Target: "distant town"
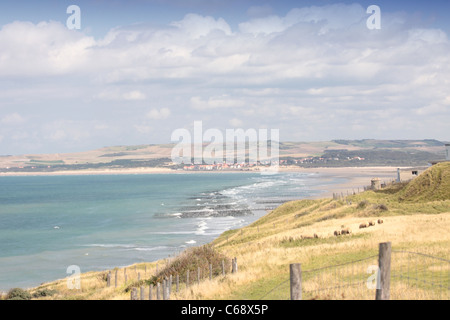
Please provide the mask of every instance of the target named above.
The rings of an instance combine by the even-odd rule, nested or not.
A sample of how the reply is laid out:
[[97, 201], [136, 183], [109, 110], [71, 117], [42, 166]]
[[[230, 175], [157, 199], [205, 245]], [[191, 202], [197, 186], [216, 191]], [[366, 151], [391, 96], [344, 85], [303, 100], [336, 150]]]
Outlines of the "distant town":
[[140, 168], [163, 168], [181, 171], [251, 171], [272, 165], [300, 167], [306, 168], [325, 167], [395, 166], [401, 167], [418, 166], [424, 166], [435, 160], [445, 159], [445, 142], [434, 140], [336, 140], [327, 142], [280, 142], [279, 159], [271, 164], [266, 161], [257, 162], [241, 161], [232, 163], [229, 159], [211, 164], [204, 162], [200, 164], [195, 163], [193, 158], [190, 163], [174, 164], [169, 155], [174, 145], [169, 144], [163, 145], [113, 146], [84, 152], [69, 154], [51, 154], [29, 155], [0, 155], [0, 173], [27, 172], [50, 172], [88, 170], [108, 170]]
[[326, 157], [308, 157], [298, 158], [281, 159], [278, 161], [273, 161], [272, 163], [268, 161], [257, 162], [248, 163], [250, 162], [233, 163], [229, 163], [201, 164], [187, 164], [183, 166], [183, 170], [190, 171], [195, 171], [240, 170], [257, 170], [259, 167], [273, 165], [286, 166], [310, 164], [325, 164], [331, 161], [364, 161], [365, 158], [357, 156], [353, 157], [345, 157], [345, 159], [341, 159], [338, 157], [334, 157], [330, 158]]

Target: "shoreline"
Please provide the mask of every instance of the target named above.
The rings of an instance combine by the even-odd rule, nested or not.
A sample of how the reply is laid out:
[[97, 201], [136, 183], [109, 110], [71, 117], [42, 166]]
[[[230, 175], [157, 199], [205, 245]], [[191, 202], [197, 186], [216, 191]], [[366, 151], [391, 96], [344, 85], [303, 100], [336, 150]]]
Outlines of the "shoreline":
[[[301, 173], [318, 174], [317, 178], [321, 183], [313, 189], [315, 190], [320, 189], [325, 191], [317, 195], [304, 198], [302, 199], [317, 199], [332, 198], [333, 193], [351, 191], [359, 187], [361, 192], [365, 190], [362, 187], [370, 185], [370, 179], [377, 177], [387, 182], [394, 179], [397, 171], [397, 167], [351, 167], [329, 168], [322, 167], [320, 168], [287, 168], [281, 167], [278, 173]], [[85, 175], [104, 174], [104, 175], [113, 174], [145, 174], [162, 173], [181, 174], [204, 173], [259, 173], [256, 171], [205, 171], [186, 171], [182, 170], [178, 171], [169, 169], [165, 170], [116, 170], [112, 172], [110, 170], [94, 171], [83, 172]], [[346, 179], [345, 181], [332, 184], [326, 182], [338, 178]], [[33, 289], [39, 286], [32, 286], [25, 289]], [[30, 176], [30, 174], [24, 174], [20, 176]], [[46, 283], [56, 281], [61, 279], [57, 279]], [[265, 216], [263, 214], [258, 220]], [[5, 175], [0, 174], [0, 178]], [[159, 260], [155, 260], [150, 262], [154, 262]], [[73, 174], [65, 174], [68, 175], [75, 175]]]
[[[241, 170], [199, 170], [195, 171], [187, 170], [177, 170], [166, 168], [156, 168], [143, 167], [139, 168], [113, 169], [103, 169], [99, 170], [93, 169], [44, 172], [0, 172], [0, 177], [7, 176], [56, 176], [79, 175], [109, 175], [132, 174], [179, 174], [202, 173], [252, 173], [271, 174], [270, 172], [257, 169]], [[405, 167], [381, 166], [355, 167], [321, 167], [307, 168], [292, 166], [288, 167], [282, 166], [277, 171], [273, 171], [273, 174], [289, 172], [320, 173], [336, 175], [340, 175], [344, 174], [346, 176], [350, 173], [354, 174], [358, 171], [362, 171], [365, 175], [370, 172], [374, 173], [384, 173], [389, 172], [389, 174], [396, 173], [397, 168], [403, 168]]]

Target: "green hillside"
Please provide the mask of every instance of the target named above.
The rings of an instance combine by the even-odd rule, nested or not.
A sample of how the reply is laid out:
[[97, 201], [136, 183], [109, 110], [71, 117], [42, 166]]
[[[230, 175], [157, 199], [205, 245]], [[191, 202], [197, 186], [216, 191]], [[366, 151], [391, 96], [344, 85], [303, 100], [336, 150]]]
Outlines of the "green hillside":
[[399, 201], [408, 201], [417, 202], [441, 200], [446, 200], [450, 199], [450, 162], [444, 162], [435, 165], [429, 168], [418, 177], [409, 183], [399, 194]]

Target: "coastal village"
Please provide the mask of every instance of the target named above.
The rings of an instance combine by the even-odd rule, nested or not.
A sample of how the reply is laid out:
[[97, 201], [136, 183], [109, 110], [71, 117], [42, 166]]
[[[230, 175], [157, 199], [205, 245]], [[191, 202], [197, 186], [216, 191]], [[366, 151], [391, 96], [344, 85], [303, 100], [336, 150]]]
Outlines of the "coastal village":
[[275, 161], [271, 163], [270, 161], [252, 162], [232, 163], [222, 162], [224, 163], [204, 164], [187, 164], [183, 166], [183, 170], [190, 171], [211, 171], [234, 170], [238, 170], [247, 171], [258, 170], [260, 166], [278, 165], [281, 166], [297, 165], [308, 164], [325, 164], [332, 161], [338, 161], [342, 160], [347, 161], [364, 161], [365, 158], [357, 156], [355, 157], [345, 157], [345, 159], [334, 157], [308, 157], [298, 158], [280, 159], [279, 161]]

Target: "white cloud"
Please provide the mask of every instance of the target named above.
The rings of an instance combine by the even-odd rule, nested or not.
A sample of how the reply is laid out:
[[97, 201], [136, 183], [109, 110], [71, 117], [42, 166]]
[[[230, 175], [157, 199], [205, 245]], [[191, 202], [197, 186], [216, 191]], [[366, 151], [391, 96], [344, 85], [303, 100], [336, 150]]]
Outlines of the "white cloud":
[[195, 97], [191, 97], [190, 102], [192, 108], [199, 110], [204, 110], [220, 108], [237, 108], [245, 106], [245, 102], [242, 100], [230, 97], [226, 95], [218, 96], [210, 97], [204, 100], [200, 97], [196, 96]]
[[239, 119], [235, 118], [232, 118], [229, 122], [230, 125], [235, 128], [239, 128], [243, 127], [243, 121]]
[[209, 16], [205, 17], [195, 14], [187, 14], [184, 19], [180, 21], [172, 22], [171, 25], [176, 27], [186, 33], [191, 37], [195, 39], [205, 36], [213, 32], [218, 31], [222, 32], [226, 35], [231, 35], [231, 29], [230, 27], [223, 18], [214, 19], [214, 18]]
[[86, 140], [91, 139], [91, 133], [92, 123], [88, 122], [84, 122], [69, 120], [65, 120], [61, 119], [59, 120], [51, 121], [44, 124], [42, 129], [44, 137], [46, 140], [59, 143], [63, 142], [76, 143], [82, 143]]
[[35, 24], [28, 22], [15, 21], [2, 27], [0, 31], [0, 47], [3, 48], [0, 54], [0, 73], [2, 77], [9, 76], [31, 76], [54, 75], [77, 71], [79, 67], [86, 63], [90, 59], [89, 50], [95, 43], [94, 39], [75, 32], [72, 32], [59, 22], [42, 22]]
[[144, 100], [146, 99], [146, 95], [141, 92], [137, 90], [133, 90], [135, 91], [128, 92], [122, 95], [125, 100]]
[[134, 127], [138, 133], [143, 134], [148, 134], [152, 132], [153, 130], [154, 129], [150, 126], [146, 125], [134, 125]]
[[119, 101], [123, 100], [130, 101], [135, 101], [146, 100], [146, 95], [140, 91], [139, 90], [135, 90], [124, 92], [122, 93], [120, 89], [114, 88], [115, 89], [111, 89], [107, 88], [109, 89], [104, 90], [99, 93], [94, 94], [93, 97], [94, 99], [101, 100], [110, 101], [115, 100]]
[[[372, 128], [371, 121], [383, 122], [384, 127], [392, 125], [392, 129], [376, 132], [382, 138], [411, 136], [436, 137], [442, 139], [449, 135], [445, 125], [449, 122], [450, 46], [447, 33], [442, 30], [410, 26], [406, 15], [382, 11], [382, 30], [368, 30], [365, 23], [368, 16], [361, 4], [336, 4], [291, 9], [286, 15], [274, 15], [269, 6], [249, 8], [249, 21], [242, 21], [234, 31], [223, 18], [188, 14], [182, 19], [164, 26], [133, 25], [117, 27], [109, 31], [103, 39], [96, 40], [85, 34], [68, 30], [62, 23], [52, 22], [33, 23], [16, 21], [0, 28], [0, 102], [2, 110], [0, 134], [7, 140], [12, 136], [12, 127], [46, 115], [45, 123], [54, 123], [46, 128], [41, 122], [28, 130], [29, 136], [46, 141], [73, 141], [78, 132], [100, 133], [111, 141], [126, 143], [124, 133], [149, 133], [151, 129], [146, 123], [136, 126], [136, 115], [142, 114], [146, 120], [155, 120], [152, 125], [183, 127], [193, 120], [207, 120], [217, 127], [233, 124], [244, 124], [255, 128], [261, 125], [279, 127], [281, 136], [298, 140], [302, 135], [316, 139], [333, 139], [337, 131], [348, 136]], [[171, 107], [144, 109], [150, 99], [154, 105]], [[170, 134], [160, 140], [170, 140]], [[55, 125], [63, 118], [64, 124]], [[124, 131], [118, 129], [118, 120]]]
[[16, 113], [10, 113], [12, 114], [8, 114], [1, 118], [1, 123], [4, 125], [17, 125], [22, 124], [26, 121], [20, 114]]
[[154, 108], [150, 110], [146, 115], [147, 118], [153, 120], [160, 120], [168, 118], [170, 115], [171, 114], [170, 109], [166, 108], [164, 108], [158, 109]]

